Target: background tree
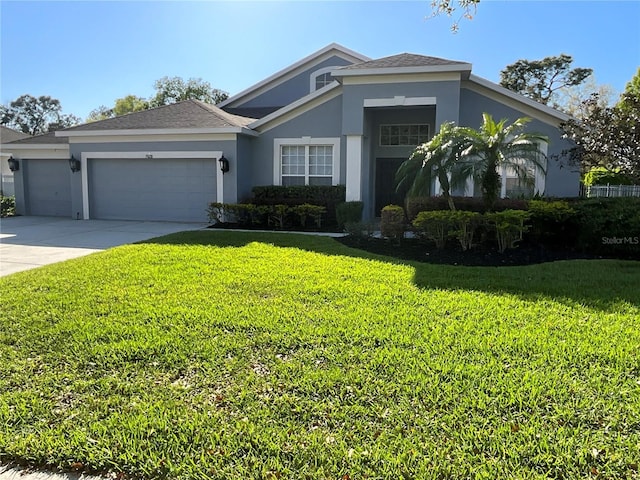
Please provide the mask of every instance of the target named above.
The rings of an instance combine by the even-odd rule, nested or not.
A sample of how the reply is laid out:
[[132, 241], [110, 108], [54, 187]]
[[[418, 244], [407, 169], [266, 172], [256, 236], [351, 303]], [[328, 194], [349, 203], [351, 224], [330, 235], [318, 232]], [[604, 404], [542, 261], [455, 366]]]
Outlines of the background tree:
[[633, 109], [635, 103], [633, 99], [640, 98], [640, 66], [630, 81], [626, 85], [624, 93], [619, 100], [617, 107], [623, 110]]
[[115, 116], [119, 116], [139, 111], [145, 110], [150, 108], [149, 102], [144, 98], [133, 95], [127, 95], [126, 97], [120, 98], [116, 100], [114, 105], [113, 112]]
[[63, 114], [60, 101], [49, 96], [42, 96], [36, 97], [26, 94], [13, 101], [7, 106], [3, 106], [0, 110], [0, 124], [23, 132], [33, 136], [48, 132], [52, 128], [65, 128], [80, 123], [81, 119], [71, 114]]
[[558, 90], [579, 85], [587, 79], [592, 73], [592, 69], [586, 68], [571, 68], [574, 59], [569, 55], [562, 54], [558, 56], [546, 57], [541, 60], [519, 60], [513, 64], [507, 66], [500, 74], [501, 78], [500, 83], [503, 87], [526, 96], [543, 104], [557, 107], [554, 96]]
[[164, 77], [153, 83], [156, 91], [154, 96], [148, 99], [134, 95], [130, 95], [117, 99], [112, 107], [101, 106], [90, 112], [87, 121], [93, 121], [102, 120], [159, 106], [166, 105], [189, 99], [199, 100], [211, 104], [216, 104], [225, 100], [229, 96], [226, 92], [212, 87], [209, 83], [200, 79], [190, 79], [186, 81], [179, 77]]
[[114, 109], [103, 105], [95, 109], [90, 112], [86, 120], [88, 122], [92, 122], [106, 119], [111, 118], [115, 116]]
[[640, 183], [640, 96], [632, 91], [622, 93], [619, 103], [612, 107], [603, 107], [599, 103], [597, 94], [592, 95], [585, 103], [584, 109], [589, 113], [582, 119], [572, 119], [560, 125], [565, 137], [575, 142], [575, 147], [563, 153], [572, 163], [580, 165], [583, 171], [587, 171], [594, 167], [602, 166], [609, 170], [628, 175]]
[[459, 23], [463, 18], [470, 20], [476, 15], [477, 7], [481, 0], [431, 0], [432, 16], [445, 15], [451, 17], [457, 14], [457, 19], [452, 22], [451, 29], [455, 34], [459, 29]]
[[179, 77], [163, 77], [155, 82], [156, 93], [149, 101], [150, 106], [155, 107], [170, 104], [189, 99], [199, 100], [211, 104], [216, 104], [228, 98], [228, 94], [221, 90], [213, 88], [209, 83], [200, 79], [196, 79], [192, 78], [186, 81]]
[[603, 108], [612, 106], [617, 96], [613, 86], [606, 84], [598, 84], [594, 76], [590, 75], [582, 84], [569, 88], [564, 88], [557, 91], [556, 102], [556, 108], [573, 117], [579, 119], [586, 117], [589, 113], [586, 109], [588, 105], [584, 102], [595, 92], [598, 96], [597, 104]]

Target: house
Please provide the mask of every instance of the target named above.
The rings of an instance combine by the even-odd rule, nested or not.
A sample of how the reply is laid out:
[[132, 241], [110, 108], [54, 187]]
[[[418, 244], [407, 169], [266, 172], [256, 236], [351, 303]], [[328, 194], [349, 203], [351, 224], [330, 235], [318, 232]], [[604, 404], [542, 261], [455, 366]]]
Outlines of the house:
[[[484, 111], [498, 118], [531, 117], [530, 130], [549, 136], [548, 154], [556, 154], [570, 146], [561, 136], [557, 126], [568, 116], [474, 75], [470, 63], [405, 53], [375, 60], [333, 43], [215, 106], [192, 100], [64, 129], [51, 134], [10, 142], [2, 147], [21, 162], [15, 177], [17, 212], [28, 215], [55, 215], [79, 218], [197, 221], [206, 221], [205, 209], [210, 201], [234, 203], [249, 199], [254, 185], [346, 185], [346, 200], [363, 200], [367, 217], [377, 216], [384, 205], [401, 201], [394, 192], [393, 177], [398, 165], [407, 158], [415, 145], [425, 142], [447, 121], [478, 128]], [[579, 174], [549, 159], [546, 172], [535, 175], [535, 191], [550, 196], [578, 196]], [[503, 171], [503, 196], [517, 192], [517, 181], [510, 171]], [[480, 195], [472, 181], [463, 192], [467, 195]], [[223, 157], [229, 168], [225, 173], [219, 168]], [[433, 194], [439, 193], [434, 182]]]
[[[0, 148], [0, 195], [10, 196], [14, 196], [14, 186], [13, 173], [10, 169], [7, 161], [10, 157], [10, 154], [4, 153]], [[18, 131], [13, 130], [4, 126], [0, 125], [0, 145], [2, 144], [29, 137], [29, 135]]]

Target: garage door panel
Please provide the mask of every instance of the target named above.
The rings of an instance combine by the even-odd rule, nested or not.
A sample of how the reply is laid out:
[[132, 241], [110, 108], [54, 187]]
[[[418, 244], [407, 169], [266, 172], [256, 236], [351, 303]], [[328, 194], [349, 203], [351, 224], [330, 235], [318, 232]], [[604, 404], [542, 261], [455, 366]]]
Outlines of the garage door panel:
[[90, 214], [91, 218], [183, 221], [207, 221], [206, 209], [208, 204], [216, 200], [216, 162], [212, 159], [90, 159], [89, 163], [90, 189]]
[[28, 203], [28, 213], [32, 215], [55, 216], [71, 216], [72, 205], [71, 198], [71, 185], [69, 165], [68, 160], [58, 160], [30, 159], [27, 162], [27, 174], [25, 178]]

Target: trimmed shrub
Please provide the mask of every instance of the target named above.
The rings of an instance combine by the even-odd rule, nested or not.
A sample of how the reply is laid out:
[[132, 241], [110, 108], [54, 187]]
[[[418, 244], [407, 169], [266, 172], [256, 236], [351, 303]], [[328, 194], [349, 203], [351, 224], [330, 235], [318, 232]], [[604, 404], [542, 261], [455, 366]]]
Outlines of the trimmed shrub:
[[364, 203], [360, 201], [350, 201], [348, 202], [343, 202], [338, 204], [336, 208], [336, 219], [339, 228], [344, 228], [347, 223], [358, 223], [362, 221], [362, 215]]
[[307, 226], [307, 219], [310, 218], [314, 223], [315, 227], [320, 228], [323, 216], [326, 212], [325, 207], [315, 205], [307, 204], [303, 204], [291, 208], [292, 212], [298, 217], [300, 225], [304, 228]]
[[421, 211], [413, 222], [413, 225], [419, 236], [426, 238], [434, 242], [437, 249], [443, 249], [446, 245], [448, 237], [456, 238], [460, 244], [464, 252], [473, 246], [474, 235], [476, 230], [483, 222], [483, 218], [482, 214], [475, 212], [443, 210], [437, 210], [435, 211]]
[[0, 196], [0, 217], [5, 218], [3, 217], [15, 216], [15, 197], [11, 196]]
[[449, 215], [451, 219], [449, 235], [455, 237], [459, 242], [464, 252], [473, 246], [473, 240], [476, 229], [483, 223], [483, 218], [482, 214], [476, 212], [464, 211], [457, 210], [459, 211], [449, 211]]
[[508, 248], [515, 248], [517, 242], [522, 240], [524, 232], [529, 228], [525, 224], [529, 217], [529, 213], [521, 210], [506, 210], [499, 212], [485, 213], [485, 218], [489, 224], [495, 229], [498, 243], [498, 249], [501, 254]]
[[599, 198], [585, 199], [572, 204], [575, 211], [575, 223], [577, 227], [577, 237], [576, 246], [582, 251], [594, 254], [620, 256], [632, 258], [640, 258], [640, 198], [623, 197], [625, 198]]
[[356, 238], [360, 240], [364, 240], [368, 239], [372, 237], [375, 230], [375, 224], [372, 222], [363, 222], [346, 222], [344, 225], [344, 230], [348, 236]]
[[381, 212], [381, 222], [380, 226], [381, 230], [381, 235], [384, 237], [399, 240], [404, 237], [405, 225], [405, 217], [403, 208], [396, 205], [386, 205]]
[[214, 224], [218, 224], [223, 222], [224, 216], [224, 203], [214, 202], [209, 204], [207, 211], [208, 217], [210, 222]]
[[575, 223], [576, 217], [576, 211], [564, 200], [553, 201], [531, 200], [529, 204], [530, 221], [531, 227], [528, 237], [533, 241], [538, 243], [555, 246], [561, 245], [566, 246], [571, 246], [575, 245], [577, 231], [577, 227]]
[[325, 207], [326, 211], [326, 223], [330, 225], [336, 224], [336, 206], [340, 203], [345, 201], [346, 189], [342, 184], [337, 186], [259, 186], [252, 189], [254, 198], [250, 202], [257, 205], [285, 205], [292, 206], [306, 204], [316, 205]]
[[269, 218], [268, 216], [269, 225], [271, 225], [278, 229], [283, 229], [286, 223], [287, 215], [290, 211], [290, 208], [286, 205], [280, 205], [282, 204], [272, 206], [269, 211]]
[[[411, 220], [415, 219], [420, 211], [446, 210], [449, 209], [446, 199], [442, 196], [435, 196], [433, 197], [418, 197], [408, 198], [406, 201], [407, 217]], [[486, 207], [482, 199], [478, 197], [453, 197], [457, 210], [470, 211], [481, 213], [486, 212]], [[501, 211], [509, 209], [514, 210], [528, 210], [527, 201], [522, 199], [497, 199], [493, 206], [493, 211]]]
[[431, 211], [423, 211], [418, 214], [412, 223], [417, 233], [420, 237], [425, 238], [434, 242], [437, 249], [444, 249], [446, 245], [452, 225], [452, 210], [433, 210]]
[[225, 222], [230, 223], [235, 223], [239, 226], [244, 227], [251, 225], [251, 221], [250, 210], [253, 205], [249, 204], [223, 204]]
[[249, 217], [252, 225], [255, 226], [262, 226], [266, 227], [268, 223], [268, 215], [271, 208], [270, 206], [247, 204]]
[[258, 204], [276, 204], [279, 202], [283, 204], [289, 203], [282, 200], [294, 200], [300, 203], [321, 204], [319, 203], [332, 202], [337, 203], [345, 201], [346, 189], [342, 184], [337, 186], [257, 186], [252, 189], [253, 197], [253, 203]]

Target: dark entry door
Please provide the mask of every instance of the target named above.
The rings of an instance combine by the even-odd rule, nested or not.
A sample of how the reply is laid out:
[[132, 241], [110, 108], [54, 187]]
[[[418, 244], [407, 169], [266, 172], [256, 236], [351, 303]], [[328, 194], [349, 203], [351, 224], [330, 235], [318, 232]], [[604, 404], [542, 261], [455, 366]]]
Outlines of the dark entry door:
[[395, 192], [395, 174], [400, 165], [407, 159], [401, 158], [377, 158], [376, 163], [375, 188], [375, 215], [379, 217], [382, 208], [390, 204], [403, 205], [403, 197]]

